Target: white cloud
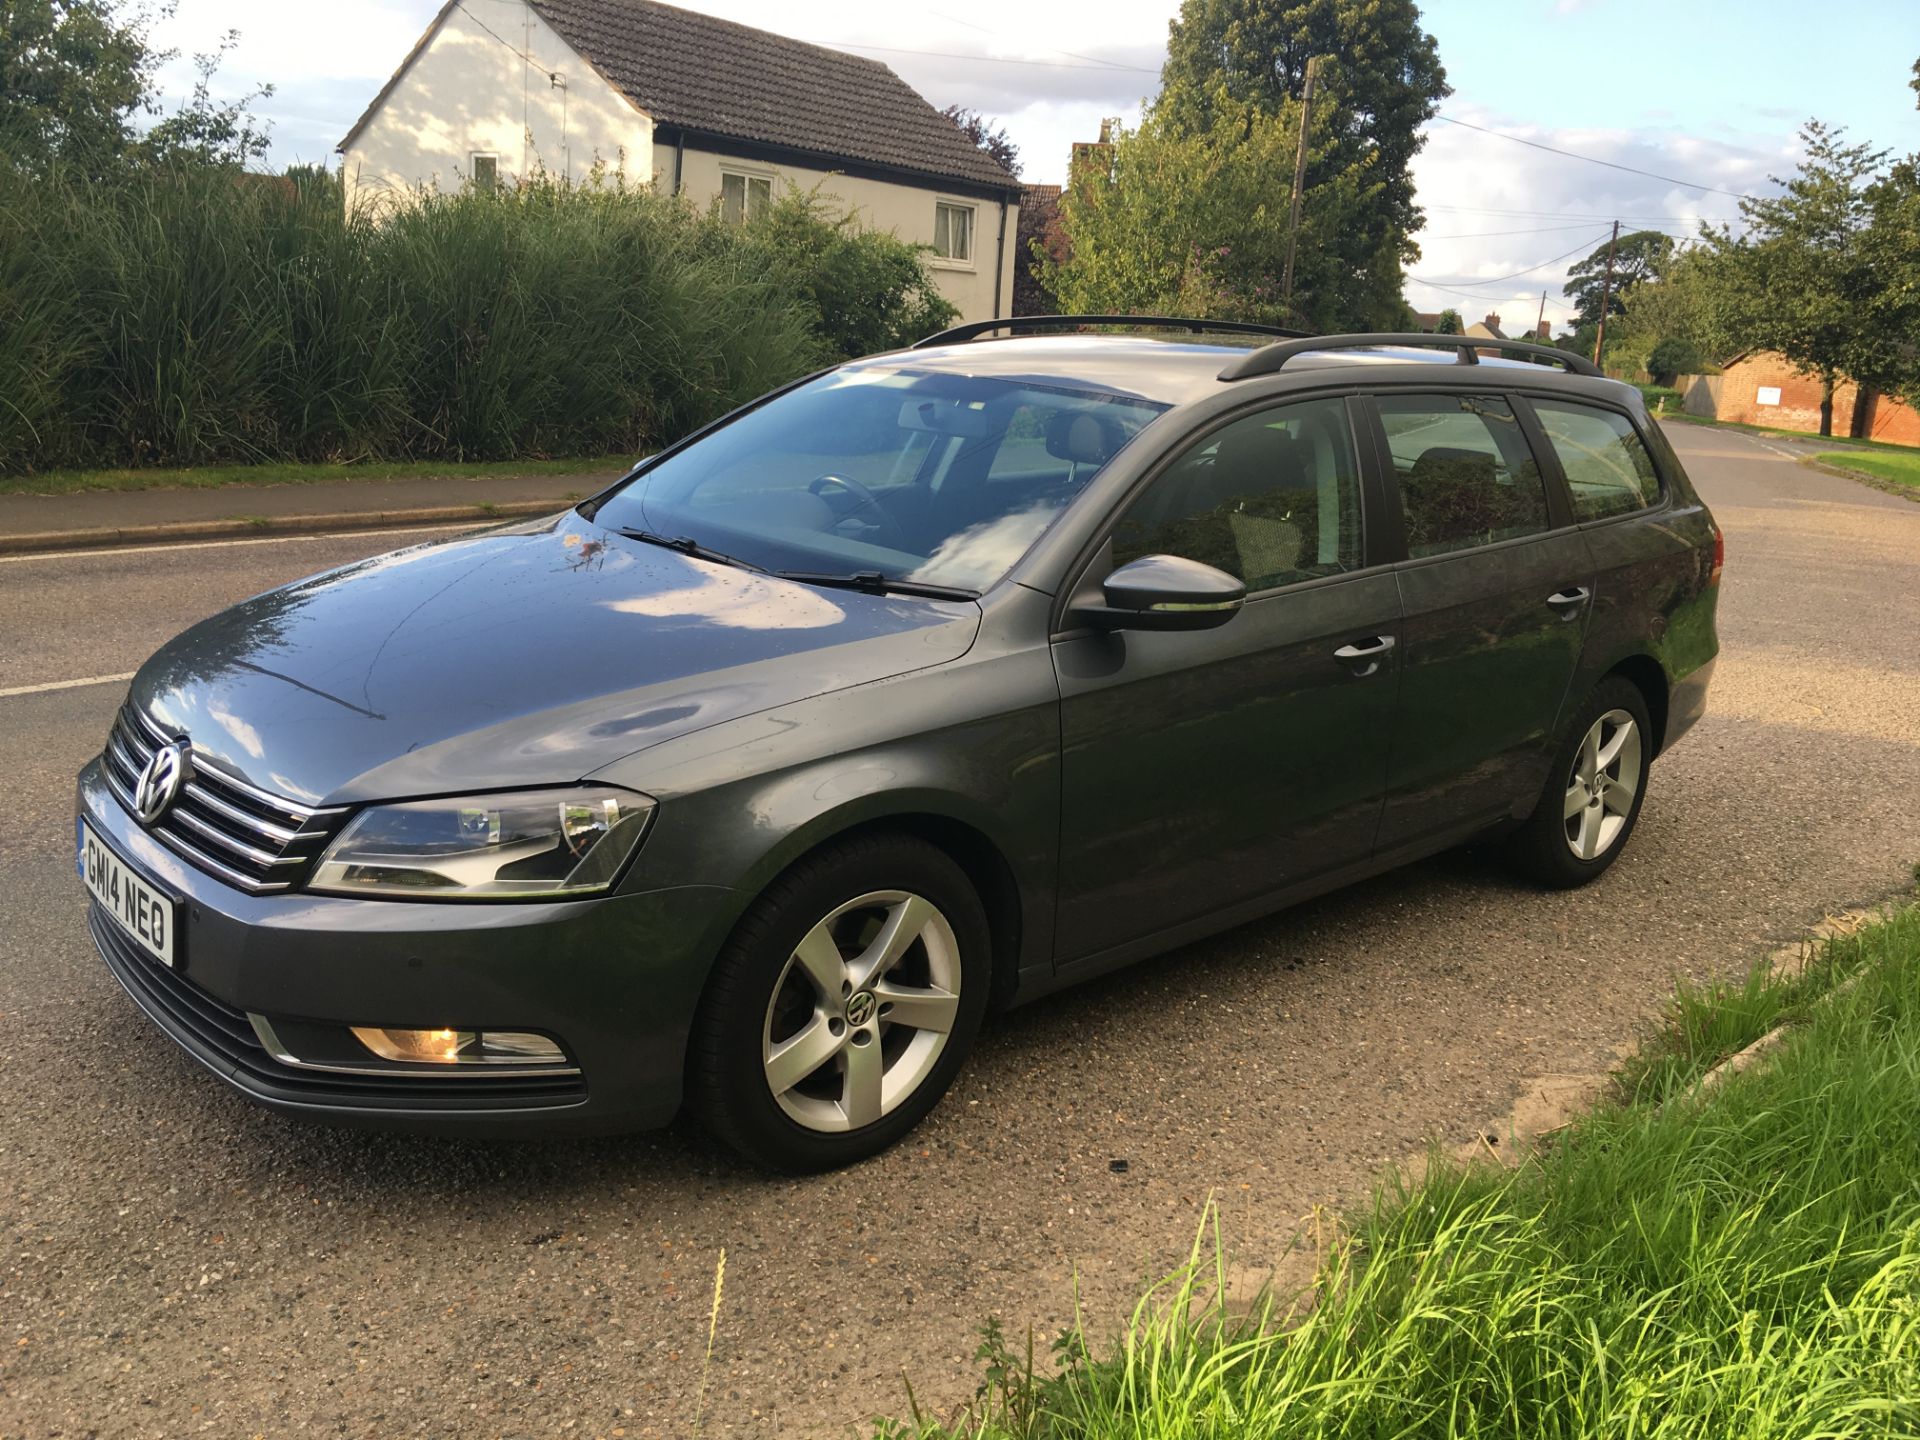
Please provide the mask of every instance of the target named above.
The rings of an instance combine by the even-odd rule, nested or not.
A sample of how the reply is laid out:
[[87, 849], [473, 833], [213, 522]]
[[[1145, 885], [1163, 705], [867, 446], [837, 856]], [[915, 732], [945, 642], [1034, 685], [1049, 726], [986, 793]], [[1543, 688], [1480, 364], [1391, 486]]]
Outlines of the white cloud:
[[[1737, 200], [1521, 146], [1510, 140], [1442, 122], [1430, 127], [1427, 145], [1412, 165], [1419, 200], [1427, 212], [1421, 259], [1410, 267], [1409, 299], [1419, 310], [1457, 309], [1470, 321], [1497, 310], [1509, 327], [1532, 322], [1545, 288], [1547, 317], [1560, 324], [1572, 313], [1560, 290], [1569, 266], [1606, 240], [1613, 219], [1620, 219], [1623, 231], [1658, 228], [1680, 239], [1697, 234], [1701, 221], [1736, 218]], [[1547, 129], [1455, 100], [1446, 109], [1456, 117], [1563, 150], [1739, 193], [1753, 193], [1786, 163], [1779, 142], [1749, 135], [1713, 141], [1659, 130]]]

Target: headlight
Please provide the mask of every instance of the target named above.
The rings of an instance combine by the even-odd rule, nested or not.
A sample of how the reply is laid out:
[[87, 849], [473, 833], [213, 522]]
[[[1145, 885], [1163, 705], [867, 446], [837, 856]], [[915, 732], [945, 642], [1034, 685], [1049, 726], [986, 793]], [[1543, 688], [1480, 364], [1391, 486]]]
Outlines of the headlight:
[[328, 893], [417, 898], [502, 899], [564, 898], [605, 892], [637, 845], [655, 806], [651, 798], [612, 788], [571, 788], [374, 806], [360, 813], [323, 853], [307, 889]]

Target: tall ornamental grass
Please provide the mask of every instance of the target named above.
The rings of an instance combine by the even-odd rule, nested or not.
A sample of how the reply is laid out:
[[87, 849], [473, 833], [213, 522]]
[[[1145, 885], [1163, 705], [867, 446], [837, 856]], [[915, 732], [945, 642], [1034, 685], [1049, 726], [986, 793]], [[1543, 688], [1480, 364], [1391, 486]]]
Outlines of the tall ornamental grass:
[[[540, 182], [500, 193], [424, 194], [346, 215], [336, 183], [324, 174], [264, 178], [211, 167], [152, 166], [100, 178], [0, 174], [0, 470], [265, 461], [478, 460], [641, 451], [659, 445], [779, 383], [860, 348], [898, 343], [951, 317], [915, 250], [890, 236], [866, 234], [807, 195], [793, 195], [744, 230], [646, 190]], [[832, 303], [851, 289], [869, 298], [864, 311]]]
[[1439, 1166], [1420, 1185], [1380, 1195], [1350, 1243], [1335, 1246], [1306, 1297], [1279, 1296], [1248, 1317], [1218, 1304], [1224, 1272], [1199, 1244], [1188, 1268], [1145, 1296], [1117, 1344], [1096, 1356], [1076, 1333], [1061, 1344], [1062, 1370], [1048, 1377], [989, 1328], [988, 1380], [970, 1416], [950, 1427], [919, 1416], [884, 1433], [1007, 1440], [1701, 1440], [1920, 1435], [1920, 909], [1831, 943], [1824, 961], [1859, 978], [1818, 1007], [1767, 1063], [1703, 1092], [1697, 1066], [1673, 1065], [1645, 1075], [1632, 1104], [1597, 1110], [1520, 1171]]

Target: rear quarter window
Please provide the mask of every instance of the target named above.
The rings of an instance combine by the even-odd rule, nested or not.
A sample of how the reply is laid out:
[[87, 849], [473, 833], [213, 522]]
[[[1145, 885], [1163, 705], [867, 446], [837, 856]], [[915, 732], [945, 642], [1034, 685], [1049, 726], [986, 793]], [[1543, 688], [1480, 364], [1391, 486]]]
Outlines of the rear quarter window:
[[1660, 481], [1652, 459], [1629, 419], [1618, 413], [1563, 400], [1534, 399], [1531, 404], [1566, 476], [1576, 520], [1592, 521], [1629, 513], [1655, 505], [1660, 496]]

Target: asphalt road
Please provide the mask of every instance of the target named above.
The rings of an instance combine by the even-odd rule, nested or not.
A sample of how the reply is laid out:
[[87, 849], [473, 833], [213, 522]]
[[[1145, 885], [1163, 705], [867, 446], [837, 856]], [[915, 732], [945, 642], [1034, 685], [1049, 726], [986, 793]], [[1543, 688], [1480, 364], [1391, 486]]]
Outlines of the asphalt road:
[[[1072, 1313], [1075, 1283], [1095, 1329], [1107, 1328], [1143, 1278], [1179, 1263], [1212, 1194], [1239, 1265], [1276, 1265], [1313, 1205], [1363, 1195], [1382, 1163], [1495, 1126], [1531, 1076], [1606, 1068], [1677, 976], [1727, 975], [1837, 907], [1897, 890], [1920, 855], [1920, 506], [1798, 466], [1744, 435], [1676, 427], [1673, 438], [1727, 533], [1722, 659], [1708, 718], [1658, 766], [1634, 847], [1597, 887], [1554, 896], [1520, 888], [1481, 855], [1449, 854], [996, 1020], [950, 1098], [911, 1144], [851, 1172], [798, 1182], [746, 1174], [688, 1134], [526, 1147], [344, 1133], [283, 1120], [232, 1099], [139, 1018], [89, 949], [71, 857], [70, 777], [99, 744], [124, 687], [113, 682], [0, 697], [11, 793], [0, 837], [0, 1435], [284, 1434], [304, 1426], [346, 1435], [687, 1435], [699, 1402], [718, 1254], [728, 1257], [701, 1424], [704, 1435], [854, 1433], [863, 1414], [905, 1409], [904, 1371], [924, 1403], [951, 1404], [970, 1389], [975, 1327], [990, 1314], [1045, 1341]], [[400, 542], [373, 536], [0, 562], [0, 691], [130, 671], [156, 644], [200, 614], [281, 580]]]

